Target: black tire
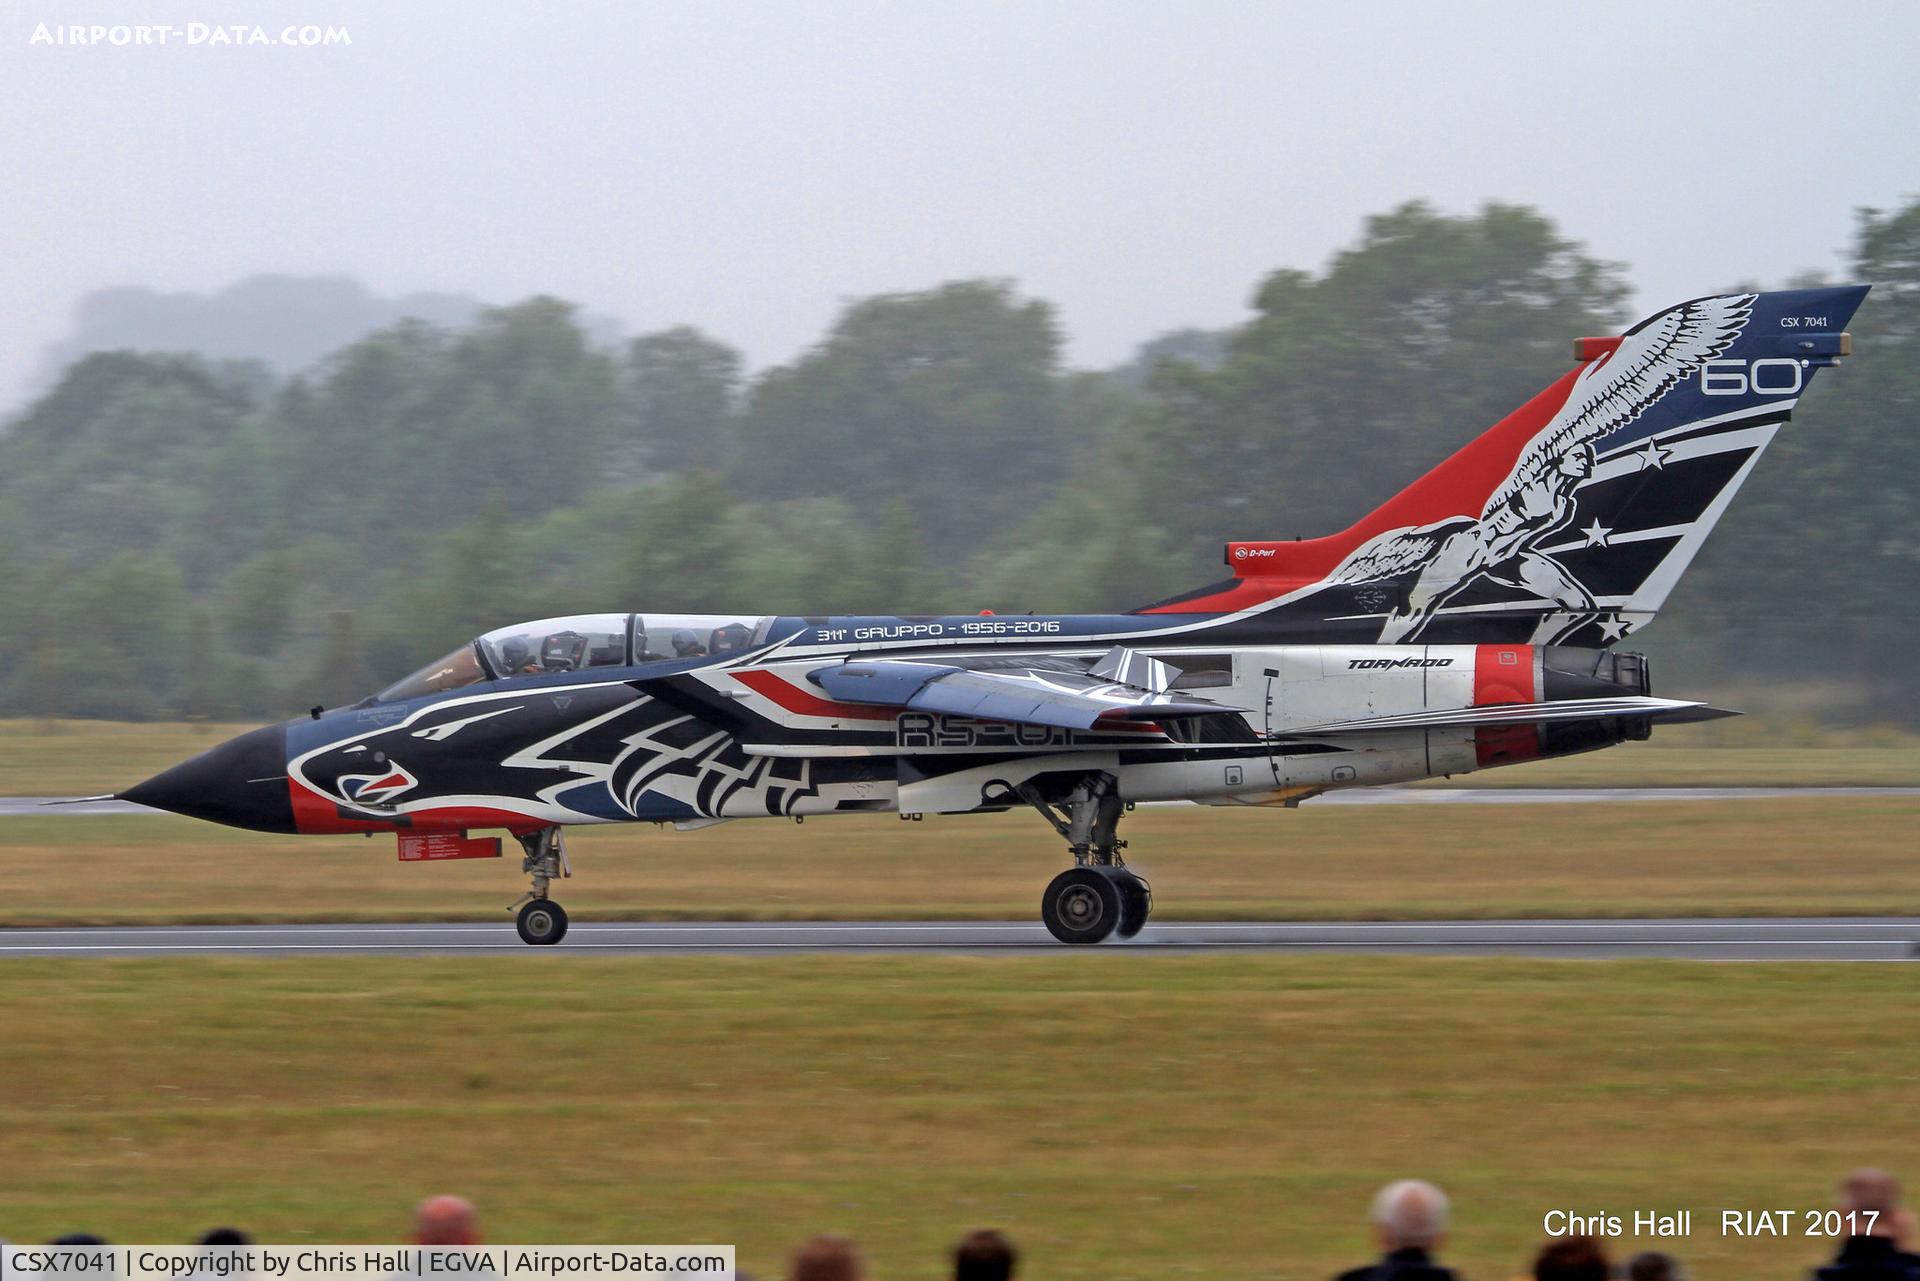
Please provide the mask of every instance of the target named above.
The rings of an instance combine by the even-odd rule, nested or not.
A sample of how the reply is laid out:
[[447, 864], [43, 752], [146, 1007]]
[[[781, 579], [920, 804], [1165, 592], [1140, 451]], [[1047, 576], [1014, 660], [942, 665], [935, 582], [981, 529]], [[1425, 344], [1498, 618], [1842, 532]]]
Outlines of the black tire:
[[1114, 868], [1111, 872], [1122, 899], [1122, 919], [1114, 932], [1120, 939], [1129, 939], [1138, 934], [1151, 916], [1151, 891], [1145, 880], [1126, 868]]
[[1061, 942], [1074, 945], [1097, 944], [1110, 936], [1121, 922], [1123, 907], [1119, 886], [1104, 870], [1091, 867], [1076, 867], [1063, 872], [1050, 883], [1042, 898], [1042, 919], [1051, 934]]
[[556, 902], [544, 898], [528, 901], [520, 910], [516, 923], [519, 936], [528, 945], [551, 945], [559, 943], [564, 937], [568, 928], [568, 918], [564, 909]]

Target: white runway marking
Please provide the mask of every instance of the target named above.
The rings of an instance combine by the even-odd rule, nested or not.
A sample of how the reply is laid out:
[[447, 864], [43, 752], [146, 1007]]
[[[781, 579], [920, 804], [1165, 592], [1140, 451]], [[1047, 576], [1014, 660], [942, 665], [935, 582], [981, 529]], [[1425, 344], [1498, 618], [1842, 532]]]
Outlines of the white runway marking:
[[[1065, 955], [1075, 952], [1054, 942], [1037, 922], [581, 922], [557, 948], [526, 948], [508, 923], [423, 923], [61, 928], [0, 930], [0, 957], [46, 956], [439, 954], [545, 956], [676, 953], [741, 955], [786, 952], [939, 954], [1004, 952]], [[1911, 960], [1920, 946], [1920, 918], [1685, 919], [1380, 922], [1173, 922], [1151, 925], [1134, 941], [1108, 943], [1102, 951], [1119, 954], [1207, 951], [1302, 951], [1604, 957], [1655, 956], [1712, 959]]]

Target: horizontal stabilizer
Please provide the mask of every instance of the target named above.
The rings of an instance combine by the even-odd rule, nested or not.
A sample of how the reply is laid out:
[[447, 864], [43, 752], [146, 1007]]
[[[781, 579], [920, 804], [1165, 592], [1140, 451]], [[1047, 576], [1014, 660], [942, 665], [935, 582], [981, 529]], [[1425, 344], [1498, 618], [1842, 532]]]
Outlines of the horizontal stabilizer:
[[1698, 702], [1643, 696], [1624, 696], [1566, 700], [1544, 703], [1503, 704], [1453, 709], [1440, 709], [1323, 724], [1280, 731], [1283, 737], [1302, 738], [1411, 729], [1516, 725], [1616, 718], [1649, 719], [1669, 724], [1698, 722], [1740, 714]]
[[836, 701], [960, 715], [982, 719], [1074, 729], [1092, 729], [1098, 721], [1156, 720], [1236, 711], [1224, 705], [1192, 696], [1177, 696], [1120, 683], [1087, 672], [1013, 667], [976, 670], [941, 664], [888, 660], [846, 662], [811, 671], [808, 677]]
[[1653, 717], [1666, 725], [1697, 723], [1740, 716], [1745, 714], [1737, 710], [1720, 708], [1701, 703], [1695, 703], [1688, 707], [1677, 708], [1669, 713]]

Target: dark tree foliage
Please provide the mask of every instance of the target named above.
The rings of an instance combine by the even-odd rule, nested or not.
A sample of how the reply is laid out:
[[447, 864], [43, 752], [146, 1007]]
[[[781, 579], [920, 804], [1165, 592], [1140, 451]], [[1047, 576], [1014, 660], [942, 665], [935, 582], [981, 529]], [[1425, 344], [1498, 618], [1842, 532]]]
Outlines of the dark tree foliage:
[[257, 405], [244, 381], [195, 357], [111, 352], [91, 355], [72, 366], [59, 384], [0, 435], [0, 533], [38, 563], [58, 559], [93, 566], [127, 550], [157, 551], [191, 560], [208, 534], [199, 521], [206, 465], [230, 446]]
[[1842, 709], [1912, 723], [1920, 720], [1920, 680], [1911, 663], [1911, 639], [1920, 623], [1920, 338], [1920, 201], [1895, 212], [1860, 211], [1849, 279], [1874, 286], [1852, 323], [1858, 353], [1820, 383], [1785, 426], [1670, 603], [1673, 618], [1661, 620], [1658, 639], [1687, 676], [1709, 677], [1718, 671], [1743, 670], [1800, 689], [1807, 699], [1840, 700]]
[[665, 472], [717, 470], [729, 464], [734, 450], [734, 430], [742, 381], [742, 363], [738, 352], [693, 327], [682, 326], [636, 338], [626, 352], [628, 387], [636, 420], [634, 472], [644, 468]]
[[1342, 529], [1536, 392], [1566, 367], [1571, 336], [1616, 331], [1626, 290], [1619, 267], [1591, 259], [1532, 210], [1491, 204], [1472, 217], [1447, 217], [1416, 201], [1369, 220], [1360, 244], [1339, 254], [1319, 278], [1291, 270], [1270, 274], [1253, 296], [1257, 317], [1232, 336], [1224, 362], [1214, 371], [1189, 363], [1163, 364], [1149, 379], [1159, 404], [1147, 434], [1168, 473], [1168, 527], [1197, 545], [1237, 538], [1316, 536]]
[[1010, 282], [952, 283], [927, 292], [871, 298], [848, 307], [826, 339], [791, 366], [772, 370], [757, 383], [744, 424], [739, 476], [755, 496], [772, 501], [839, 493], [875, 512], [893, 500], [904, 504], [929, 543], [967, 547], [1030, 508], [1073, 465], [1059, 438], [1054, 403], [1060, 338], [1050, 305], [1018, 298]]
[[[1348, 524], [1564, 371], [1571, 336], [1617, 331], [1626, 320], [1622, 269], [1590, 257], [1534, 211], [1496, 204], [1460, 218], [1414, 203], [1380, 216], [1320, 274], [1275, 271], [1256, 290], [1254, 319], [1230, 331], [1165, 334], [1112, 373], [1064, 372], [1053, 309], [1003, 281], [968, 281], [852, 302], [814, 349], [750, 379], [737, 352], [695, 329], [676, 327], [610, 348], [562, 301], [544, 298], [482, 312], [461, 329], [406, 321], [373, 330], [282, 383], [263, 366], [146, 350], [85, 355], [0, 434], [0, 715], [280, 716], [358, 697], [484, 629], [520, 619], [593, 610], [827, 613], [1124, 609], [1219, 576], [1218, 545], [1229, 537], [1317, 536]], [[1877, 286], [1855, 323], [1860, 355], [1808, 398], [1648, 637], [1672, 688], [1815, 689], [1819, 707], [1847, 716], [1920, 720], [1920, 679], [1904, 656], [1919, 600], [1920, 204], [1859, 217], [1853, 276]]]

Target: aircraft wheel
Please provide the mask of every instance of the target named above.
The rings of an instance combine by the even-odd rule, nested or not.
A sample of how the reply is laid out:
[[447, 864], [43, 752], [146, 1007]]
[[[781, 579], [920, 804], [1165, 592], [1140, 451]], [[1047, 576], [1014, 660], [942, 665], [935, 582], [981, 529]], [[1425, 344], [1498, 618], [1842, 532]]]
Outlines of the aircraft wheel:
[[516, 922], [519, 935], [524, 942], [531, 945], [550, 945], [559, 943], [567, 932], [568, 920], [566, 912], [558, 903], [548, 899], [536, 899], [528, 902], [521, 908]]
[[1120, 894], [1122, 905], [1121, 919], [1115, 931], [1116, 936], [1122, 939], [1134, 938], [1148, 921], [1151, 913], [1151, 891], [1144, 879], [1125, 868], [1110, 869]]
[[1051, 934], [1063, 943], [1081, 945], [1099, 943], [1111, 935], [1122, 920], [1123, 904], [1119, 886], [1104, 870], [1091, 867], [1075, 867], [1061, 873], [1047, 886], [1042, 903], [1042, 919]]

